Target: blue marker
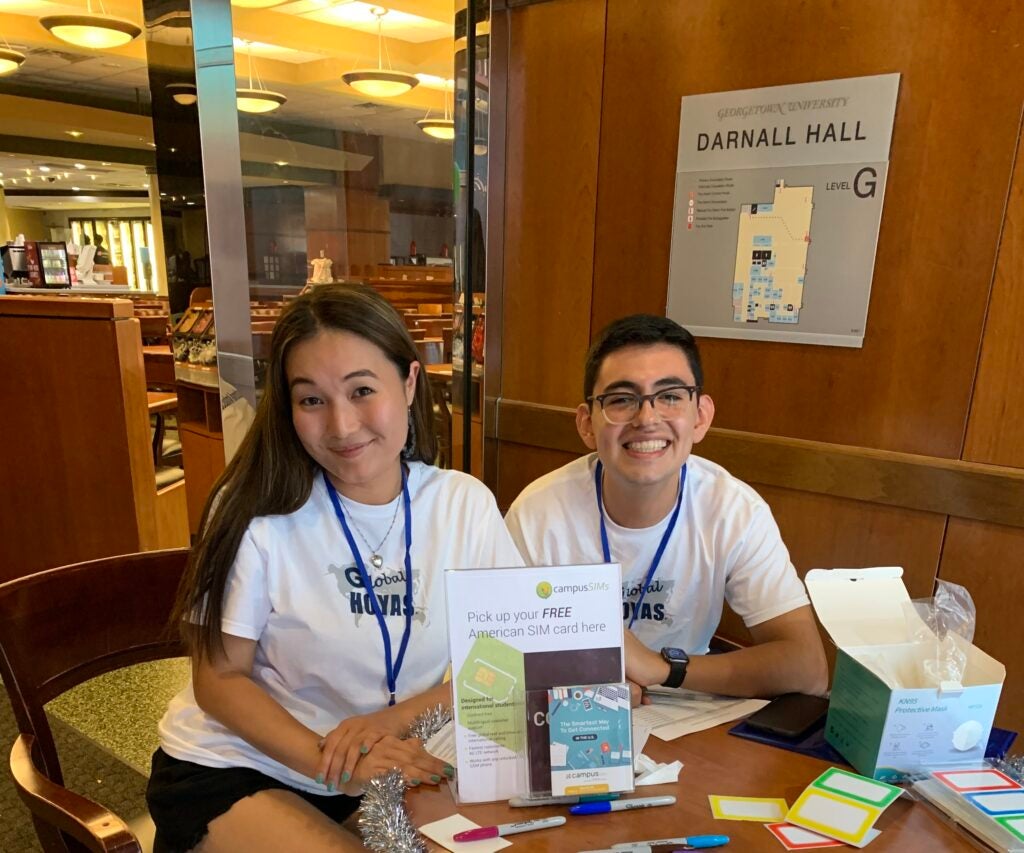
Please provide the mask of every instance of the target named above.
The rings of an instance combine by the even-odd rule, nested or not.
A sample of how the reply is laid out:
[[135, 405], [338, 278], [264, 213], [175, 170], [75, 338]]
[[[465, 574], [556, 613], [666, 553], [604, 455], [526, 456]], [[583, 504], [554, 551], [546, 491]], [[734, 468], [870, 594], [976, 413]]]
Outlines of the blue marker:
[[601, 814], [616, 811], [623, 811], [635, 809], [672, 805], [676, 803], [676, 798], [670, 795], [662, 796], [630, 799], [607, 802], [598, 802], [584, 803], [570, 807], [570, 813], [577, 815], [584, 815]]
[[723, 835], [699, 835], [695, 836], [682, 837], [615, 844], [611, 849], [614, 853], [647, 853], [656, 849], [672, 849], [674, 845], [682, 845], [687, 849], [705, 849], [727, 845], [730, 841], [730, 837]]

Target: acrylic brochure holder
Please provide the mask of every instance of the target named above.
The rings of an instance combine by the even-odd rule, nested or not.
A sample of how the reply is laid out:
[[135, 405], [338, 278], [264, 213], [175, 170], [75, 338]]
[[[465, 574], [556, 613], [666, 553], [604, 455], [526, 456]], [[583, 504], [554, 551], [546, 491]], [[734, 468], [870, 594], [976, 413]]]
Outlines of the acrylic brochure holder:
[[[606, 709], [596, 701], [600, 691], [600, 702], [610, 705], [609, 689], [624, 682], [624, 667], [620, 569], [616, 563], [583, 566], [454, 570], [446, 572], [448, 627], [453, 677], [453, 711], [458, 771], [458, 801], [485, 802], [520, 796], [547, 795], [551, 790], [550, 691], [554, 688], [594, 690], [593, 696], [581, 694], [579, 710], [585, 697], [590, 711]], [[613, 744], [607, 737], [596, 744], [608, 743], [603, 766], [608, 767]], [[597, 767], [601, 766], [602, 755], [592, 753]]]

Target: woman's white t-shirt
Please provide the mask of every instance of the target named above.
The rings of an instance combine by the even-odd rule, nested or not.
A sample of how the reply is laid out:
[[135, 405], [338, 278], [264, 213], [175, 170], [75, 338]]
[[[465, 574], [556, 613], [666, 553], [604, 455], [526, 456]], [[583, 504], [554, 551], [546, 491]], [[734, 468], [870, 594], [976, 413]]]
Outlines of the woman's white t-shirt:
[[[225, 633], [257, 641], [252, 678], [302, 724], [324, 735], [346, 718], [385, 708], [389, 699], [381, 632], [322, 478], [317, 476], [308, 502], [292, 514], [254, 518], [244, 534], [225, 591], [222, 628]], [[411, 635], [397, 682], [397, 701], [420, 694], [441, 681], [449, 661], [445, 615], [444, 571], [449, 569], [523, 566], [522, 560], [506, 528], [490, 491], [480, 481], [462, 473], [410, 462], [408, 480], [412, 521], [413, 612]], [[175, 758], [213, 767], [250, 767], [302, 790], [323, 794], [323, 787], [262, 753], [198, 708], [190, 685], [173, 699], [159, 726], [162, 749]], [[389, 630], [393, 657], [397, 655], [405, 625], [402, 603], [406, 588], [404, 515], [400, 496], [388, 505], [370, 506], [342, 499]], [[385, 561], [379, 570], [370, 565], [370, 553], [356, 529], [374, 546], [388, 536], [379, 553]]]

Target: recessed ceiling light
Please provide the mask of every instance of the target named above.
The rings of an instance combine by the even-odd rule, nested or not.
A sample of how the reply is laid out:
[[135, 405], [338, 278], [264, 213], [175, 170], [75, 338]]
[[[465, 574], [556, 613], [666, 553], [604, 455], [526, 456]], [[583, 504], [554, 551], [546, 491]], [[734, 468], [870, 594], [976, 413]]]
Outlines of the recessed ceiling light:
[[71, 189], [75, 192], [79, 192], [80, 190], [80, 188], [76, 186], [72, 186]]
[[75, 138], [78, 138], [84, 135], [82, 131], [74, 130], [69, 130], [64, 132], [67, 134]]
[[74, 163], [74, 168], [79, 170], [83, 170], [86, 168], [85, 164], [79, 163]]
[[32, 172], [33, 171], [29, 168], [24, 169], [24, 170], [27, 176], [31, 176]]
[[106, 166], [108, 167], [112, 165], [111, 163], [107, 162], [101, 162], [101, 166]]
[[17, 179], [11, 179], [11, 183], [16, 185], [17, 183]]
[[26, 177], [25, 180], [27, 183], [31, 183], [32, 179], [31, 177]]
[[165, 192], [161, 192], [160, 195], [160, 197], [166, 197], [167, 194]]
[[95, 181], [96, 179], [96, 175], [94, 174], [90, 174], [89, 176], [91, 180]]
[[283, 167], [288, 165], [288, 161], [278, 160], [280, 161], [275, 161], [275, 165], [279, 167]]
[[187, 205], [195, 205], [195, 202], [193, 201], [187, 201]]
[[47, 173], [51, 171], [50, 167], [44, 165], [39, 167], [39, 171], [45, 173]]

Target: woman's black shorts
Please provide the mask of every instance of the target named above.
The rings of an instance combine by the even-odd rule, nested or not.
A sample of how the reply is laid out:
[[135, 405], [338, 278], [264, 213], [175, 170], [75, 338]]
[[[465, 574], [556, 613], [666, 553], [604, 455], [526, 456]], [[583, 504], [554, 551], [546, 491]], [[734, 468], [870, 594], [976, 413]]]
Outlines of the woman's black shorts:
[[290, 791], [300, 796], [334, 821], [343, 822], [358, 808], [359, 798], [342, 795], [316, 795], [293, 788], [256, 770], [247, 768], [213, 768], [177, 759], [158, 749], [152, 757], [152, 771], [147, 791], [149, 811], [156, 827], [155, 853], [184, 853], [197, 845], [205, 835], [210, 822], [230, 809], [236, 802], [259, 791], [277, 789]]

